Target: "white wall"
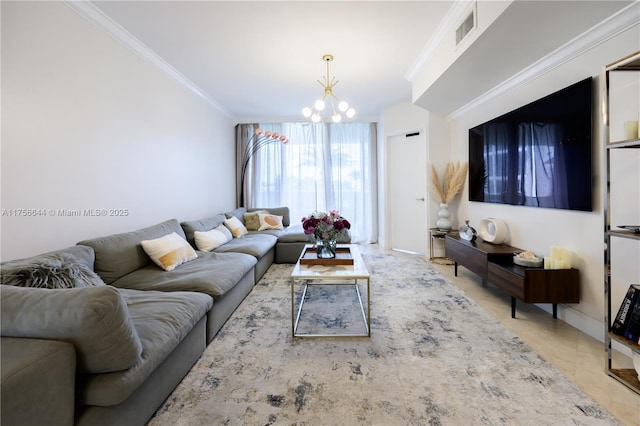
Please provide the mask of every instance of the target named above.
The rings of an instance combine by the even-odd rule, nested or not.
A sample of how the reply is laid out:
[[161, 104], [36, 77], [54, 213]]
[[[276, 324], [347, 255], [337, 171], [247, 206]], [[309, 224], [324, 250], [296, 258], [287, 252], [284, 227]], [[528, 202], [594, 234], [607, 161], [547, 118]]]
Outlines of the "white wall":
[[[559, 244], [573, 252], [573, 265], [580, 270], [581, 286], [581, 300], [579, 304], [560, 306], [559, 317], [576, 327], [601, 340], [604, 334], [603, 317], [604, 313], [603, 224], [603, 211], [601, 199], [602, 157], [602, 130], [600, 110], [602, 95], [602, 75], [603, 66], [638, 50], [638, 28], [637, 26], [555, 68], [540, 77], [468, 111], [451, 121], [451, 139], [454, 145], [453, 152], [457, 152], [460, 160], [465, 161], [468, 155], [468, 129], [476, 125], [540, 98], [590, 76], [595, 77], [596, 85], [593, 115], [594, 119], [594, 176], [593, 180], [594, 200], [593, 212], [582, 212], [481, 203], [462, 201], [457, 212], [459, 221], [470, 219], [472, 227], [485, 217], [502, 218], [510, 227], [510, 245], [548, 255], [550, 246]], [[626, 261], [637, 263], [638, 251], [625, 253]], [[461, 200], [469, 200], [466, 187]], [[544, 309], [550, 310], [550, 306], [542, 305]]]
[[[2, 58], [1, 255], [3, 260], [33, 255], [75, 244], [79, 240], [117, 232], [133, 230], [171, 218], [182, 220], [202, 218], [234, 207], [234, 133], [231, 119], [196, 96], [60, 2], [2, 2]], [[124, 216], [90, 216], [88, 210], [127, 210]], [[37, 209], [35, 217], [20, 209]], [[80, 216], [62, 216], [63, 210]]]

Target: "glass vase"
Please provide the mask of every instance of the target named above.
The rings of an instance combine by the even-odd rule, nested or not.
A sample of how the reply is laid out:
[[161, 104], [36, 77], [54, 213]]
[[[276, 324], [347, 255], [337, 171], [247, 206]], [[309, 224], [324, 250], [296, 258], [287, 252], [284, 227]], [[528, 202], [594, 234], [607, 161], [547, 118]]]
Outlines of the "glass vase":
[[331, 259], [336, 257], [336, 244], [337, 244], [335, 239], [317, 239], [316, 242], [316, 248], [317, 258], [322, 259]]

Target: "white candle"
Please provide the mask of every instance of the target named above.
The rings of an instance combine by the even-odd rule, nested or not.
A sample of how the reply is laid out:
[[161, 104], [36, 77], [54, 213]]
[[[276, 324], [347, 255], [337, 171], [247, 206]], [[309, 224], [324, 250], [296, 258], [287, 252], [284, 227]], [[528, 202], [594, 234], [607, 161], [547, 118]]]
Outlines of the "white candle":
[[633, 140], [638, 139], [638, 121], [628, 121], [624, 123], [625, 133], [625, 140]]
[[552, 261], [551, 257], [544, 257], [544, 269], [553, 269], [552, 266]]

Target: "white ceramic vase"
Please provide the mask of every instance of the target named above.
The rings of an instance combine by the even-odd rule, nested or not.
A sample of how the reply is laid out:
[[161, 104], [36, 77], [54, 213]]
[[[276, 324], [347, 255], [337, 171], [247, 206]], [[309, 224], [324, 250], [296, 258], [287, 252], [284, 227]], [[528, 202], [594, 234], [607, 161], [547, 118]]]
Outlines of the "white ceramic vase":
[[445, 203], [441, 203], [439, 206], [440, 208], [438, 212], [438, 218], [436, 222], [436, 226], [439, 230], [444, 231], [448, 231], [452, 229], [452, 223], [450, 219], [451, 214], [449, 210], [449, 205]]

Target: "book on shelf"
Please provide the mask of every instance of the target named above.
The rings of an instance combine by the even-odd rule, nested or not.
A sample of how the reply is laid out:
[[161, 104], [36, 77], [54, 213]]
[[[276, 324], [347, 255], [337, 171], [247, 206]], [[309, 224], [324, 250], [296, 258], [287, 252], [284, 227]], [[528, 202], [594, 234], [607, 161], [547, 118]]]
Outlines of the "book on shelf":
[[631, 311], [629, 320], [624, 336], [625, 337], [630, 340], [637, 344], [640, 344], [640, 299], [636, 299], [636, 301]]
[[613, 323], [611, 326], [611, 332], [617, 335], [624, 336], [627, 329], [631, 315], [637, 302], [640, 297], [640, 284], [631, 284], [629, 287]]

